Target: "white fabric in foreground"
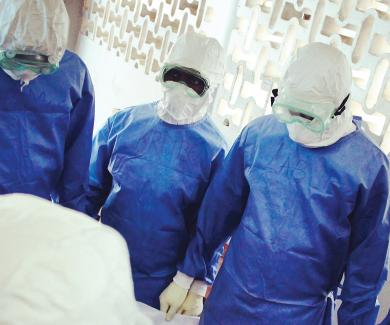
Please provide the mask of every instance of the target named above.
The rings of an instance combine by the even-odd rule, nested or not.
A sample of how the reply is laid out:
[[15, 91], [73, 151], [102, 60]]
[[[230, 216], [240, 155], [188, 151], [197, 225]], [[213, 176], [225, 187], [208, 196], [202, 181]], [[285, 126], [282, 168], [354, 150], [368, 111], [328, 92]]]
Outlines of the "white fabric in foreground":
[[15, 325], [23, 324], [34, 325], [67, 325], [71, 324], [86, 325], [147, 325], [152, 323], [138, 311], [134, 297], [128, 251], [125, 240], [114, 230], [85, 215], [33, 196], [21, 194], [0, 195], [0, 324]]

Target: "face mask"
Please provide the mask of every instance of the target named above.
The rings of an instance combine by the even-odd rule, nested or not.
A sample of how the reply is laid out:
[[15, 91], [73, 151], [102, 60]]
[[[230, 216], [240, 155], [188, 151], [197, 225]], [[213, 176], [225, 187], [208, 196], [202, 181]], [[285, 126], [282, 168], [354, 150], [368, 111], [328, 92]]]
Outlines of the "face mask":
[[194, 123], [204, 118], [207, 113], [209, 107], [213, 100], [213, 91], [208, 90], [201, 98], [188, 87], [180, 83], [174, 82], [168, 82], [170, 86], [166, 86], [167, 82], [163, 84], [163, 97], [158, 108], [158, 114], [161, 119], [171, 124], [181, 125]]
[[5, 73], [15, 80], [20, 80], [21, 86], [21, 92], [25, 86], [26, 86], [33, 80], [39, 76], [40, 75], [36, 73], [29, 70], [24, 70], [17, 71], [7, 70], [3, 69]]
[[351, 115], [349, 112], [345, 112], [341, 115], [331, 119], [323, 133], [315, 132], [309, 129], [305, 125], [298, 123], [291, 123], [287, 125], [289, 136], [293, 141], [298, 143], [306, 147], [312, 148], [316, 148], [329, 146], [335, 143], [342, 138], [355, 131], [357, 127], [353, 124]]

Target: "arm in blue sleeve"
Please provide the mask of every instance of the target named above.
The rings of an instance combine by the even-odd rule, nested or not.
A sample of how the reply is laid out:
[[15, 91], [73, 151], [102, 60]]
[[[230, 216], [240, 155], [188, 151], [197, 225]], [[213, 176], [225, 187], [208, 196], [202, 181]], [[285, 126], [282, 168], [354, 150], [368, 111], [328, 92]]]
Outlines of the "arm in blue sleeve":
[[244, 133], [238, 138], [230, 151], [223, 164], [217, 171], [207, 190], [198, 215], [196, 233], [189, 245], [184, 259], [179, 265], [179, 270], [191, 277], [211, 283], [213, 280], [213, 276], [210, 272], [210, 266], [215, 255], [215, 250], [228, 238], [239, 223], [246, 204], [249, 188], [244, 173]]
[[56, 193], [57, 191], [58, 201], [61, 205], [84, 212], [85, 208], [85, 197], [88, 185], [88, 170], [91, 152], [95, 105], [94, 98], [94, 92], [91, 79], [86, 70], [83, 85], [81, 98], [75, 104], [70, 115], [70, 122], [69, 131], [66, 139], [64, 156], [63, 169], [61, 176], [57, 184]]
[[108, 165], [111, 157], [112, 151], [109, 142], [109, 136], [111, 128], [109, 119], [96, 135], [93, 141], [92, 152], [89, 171], [89, 187], [87, 197], [86, 213], [91, 216], [97, 219], [99, 210], [103, 205], [110, 192], [112, 184], [112, 177], [108, 169]]
[[[192, 238], [195, 234], [196, 230], [197, 217], [200, 209], [201, 204], [203, 200], [208, 187], [211, 181], [214, 177], [216, 173], [222, 166], [225, 156], [226, 150], [224, 146], [217, 154], [214, 158], [211, 164], [210, 176], [207, 184], [203, 187], [202, 187], [198, 202], [194, 208], [192, 208], [190, 214], [187, 213], [185, 214], [191, 216], [188, 227], [190, 233], [191, 233]], [[223, 253], [223, 243], [215, 252], [213, 257], [210, 263], [207, 267], [209, 276], [213, 281], [216, 275], [219, 259]]]
[[350, 252], [345, 271], [345, 278], [341, 295], [342, 304], [338, 312], [338, 324], [341, 325], [374, 325], [378, 313], [379, 307], [377, 301], [377, 297], [386, 280], [387, 274], [387, 267], [389, 236], [389, 173], [388, 166], [385, 162], [382, 166], [371, 187], [363, 189], [359, 199], [359, 204], [351, 217], [351, 229]]

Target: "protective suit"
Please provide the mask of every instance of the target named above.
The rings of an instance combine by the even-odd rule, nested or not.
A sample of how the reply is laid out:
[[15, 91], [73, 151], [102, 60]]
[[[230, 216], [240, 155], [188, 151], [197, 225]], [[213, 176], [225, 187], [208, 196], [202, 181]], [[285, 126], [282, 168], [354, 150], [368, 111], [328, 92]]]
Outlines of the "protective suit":
[[[376, 298], [387, 277], [386, 261], [389, 238], [389, 163], [385, 155], [362, 131], [360, 118], [353, 119], [354, 130], [341, 137], [337, 129], [332, 132], [333, 122], [325, 119], [323, 134], [339, 134], [339, 139], [326, 147], [321, 141], [315, 148], [304, 146], [308, 142], [312, 146], [317, 133], [313, 132], [304, 144], [293, 141], [286, 125], [271, 115], [254, 120], [246, 127], [236, 141], [226, 159], [222, 168], [218, 170], [208, 189], [199, 213], [196, 235], [189, 245], [185, 258], [179, 267], [182, 272], [197, 279], [206, 279], [208, 271], [206, 266], [216, 248], [223, 240], [232, 235], [230, 246], [203, 312], [200, 324], [254, 324], [293, 325], [331, 324], [332, 301], [331, 292], [337, 288], [343, 275], [342, 304], [338, 314], [339, 325], [354, 324], [373, 325], [379, 308], [376, 304]], [[323, 44], [314, 43], [302, 48], [290, 66], [298, 71], [284, 86], [296, 85], [297, 90], [306, 85], [308, 93], [317, 92], [319, 98], [327, 97], [334, 101], [332, 117], [350, 90], [350, 74], [346, 76], [337, 72], [345, 70], [344, 64], [348, 64], [339, 51]], [[320, 69], [306, 69], [303, 65], [318, 66], [319, 61], [324, 66]], [[305, 61], [299, 59], [308, 52], [316, 54]], [[299, 98], [298, 92], [292, 92], [295, 98]], [[314, 103], [317, 97], [306, 99]], [[342, 88], [333, 89], [335, 84]]]
[[[188, 71], [181, 71], [183, 79], [180, 83], [178, 74], [175, 78], [176, 85], [171, 86], [165, 92], [178, 91], [178, 96], [165, 100], [123, 110], [109, 119], [94, 139], [90, 170], [90, 189], [88, 197], [89, 215], [96, 216], [101, 207], [101, 221], [119, 231], [127, 241], [131, 257], [136, 299], [159, 309], [159, 296], [163, 289], [171, 282], [177, 271], [177, 264], [183, 257], [188, 243], [195, 232], [196, 216], [204, 194], [212, 177], [224, 158], [225, 142], [206, 113], [209, 107], [208, 100], [205, 104], [202, 96], [186, 96], [189, 89], [183, 90], [197, 73], [206, 76], [208, 71], [214, 71], [217, 62], [221, 61], [222, 50], [216, 41], [198, 34], [188, 33], [176, 42], [171, 53], [182, 53], [183, 59], [175, 66]], [[194, 107], [193, 114], [186, 113], [184, 119], [175, 100], [184, 101]], [[188, 38], [197, 44], [197, 53], [206, 52], [208, 56], [197, 56], [192, 51], [189, 55], [185, 45]], [[208, 77], [208, 85], [215, 88], [220, 79]], [[210, 62], [204, 62], [198, 68], [192, 63], [207, 58]], [[188, 74], [190, 69], [202, 69], [194, 73], [192, 77]], [[198, 115], [199, 110], [204, 110], [204, 104], [206, 107], [205, 113]], [[219, 69], [219, 74], [223, 75], [223, 64]], [[161, 83], [168, 82], [167, 76]], [[203, 95], [209, 97], [208, 90]]]
[[127, 247], [123, 238], [114, 230], [101, 224], [82, 214], [30, 195], [20, 194], [0, 195], [0, 258], [2, 262], [0, 270], [0, 323], [11, 325], [23, 324], [38, 325], [65, 325], [72, 324], [95, 325], [147, 325], [152, 324], [137, 308], [134, 296]]
[[2, 148], [0, 156], [0, 193], [22, 192], [32, 194], [58, 202], [65, 206], [82, 210], [81, 202], [88, 186], [88, 169], [91, 149], [94, 114], [94, 93], [92, 83], [86, 67], [77, 55], [65, 50], [68, 32], [68, 17], [63, 1], [41, 0], [0, 0], [0, 97], [0, 147]]

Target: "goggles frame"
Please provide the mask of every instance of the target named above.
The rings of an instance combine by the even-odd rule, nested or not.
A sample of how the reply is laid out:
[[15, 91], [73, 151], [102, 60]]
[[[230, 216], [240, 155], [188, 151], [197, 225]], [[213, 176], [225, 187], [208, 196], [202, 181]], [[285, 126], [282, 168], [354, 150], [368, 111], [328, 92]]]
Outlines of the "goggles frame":
[[[326, 103], [313, 103], [297, 99], [293, 96], [285, 93], [281, 94], [277, 89], [272, 89], [271, 105], [274, 115], [281, 121], [285, 123], [300, 123], [312, 131], [318, 133], [323, 133], [330, 120], [340, 115], [345, 111], [347, 102], [350, 96], [350, 93], [345, 97], [340, 105], [334, 110], [334, 104], [330, 102]], [[319, 112], [325, 112], [322, 114], [315, 114], [314, 111]]]
[[59, 64], [50, 64], [48, 56], [37, 53], [16, 51], [0, 51], [0, 67], [7, 70], [12, 70], [17, 71], [28, 70], [38, 74], [44, 74], [46, 75], [54, 73], [59, 68]]
[[[188, 94], [192, 97], [203, 97], [210, 87], [209, 81], [201, 75], [199, 71], [189, 68], [177, 65], [172, 65], [168, 64], [163, 66], [161, 70], [160, 79], [161, 83], [169, 88], [173, 88], [172, 83], [177, 83], [182, 84], [189, 88]], [[176, 72], [182, 73], [181, 77], [186, 74], [189, 78], [183, 78], [176, 80], [171, 76], [166, 76], [170, 72], [175, 72], [172, 70], [176, 70]], [[201, 89], [196, 89], [195, 85], [190, 82], [190, 77], [202, 83]]]
[[[272, 108], [274, 115], [281, 121], [288, 124], [293, 123], [299, 123], [301, 124], [313, 132], [320, 133], [324, 132], [326, 126], [334, 113], [334, 104], [330, 102], [328, 103], [311, 103], [303, 100], [299, 100], [288, 94], [278, 94], [273, 103]], [[323, 114], [312, 113], [315, 111]]]

